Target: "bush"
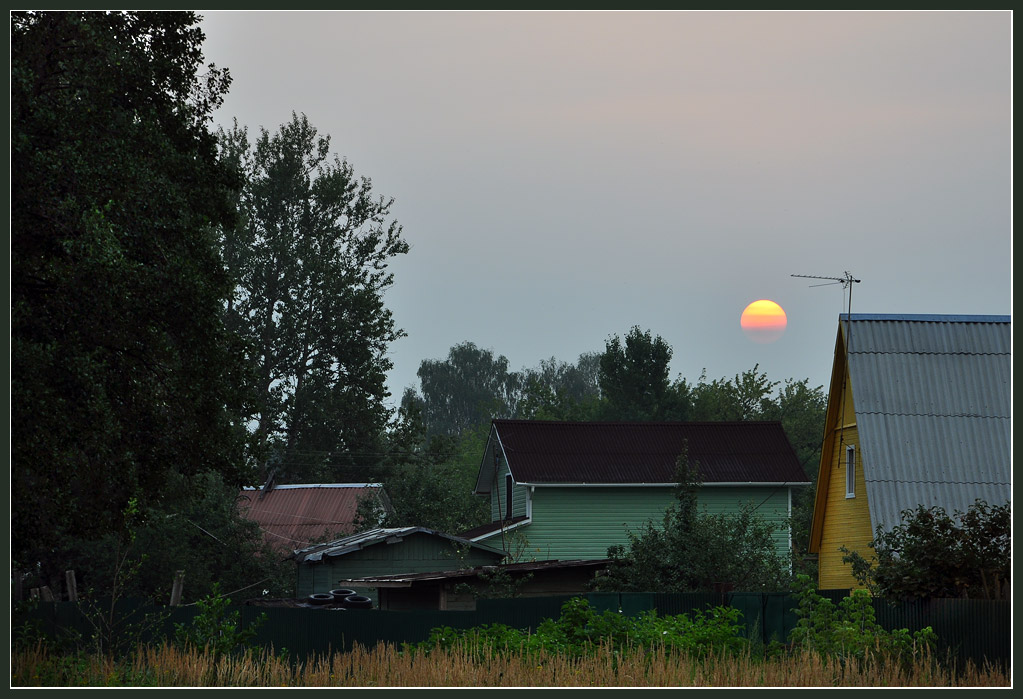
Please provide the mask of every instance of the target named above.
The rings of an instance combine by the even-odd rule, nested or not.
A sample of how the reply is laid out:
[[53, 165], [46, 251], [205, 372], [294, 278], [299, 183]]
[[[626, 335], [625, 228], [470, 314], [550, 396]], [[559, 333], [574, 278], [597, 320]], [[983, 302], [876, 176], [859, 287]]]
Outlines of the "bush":
[[637, 646], [648, 648], [663, 647], [697, 656], [718, 652], [736, 654], [747, 646], [747, 641], [741, 636], [740, 611], [730, 607], [718, 607], [686, 614], [658, 616], [655, 610], [649, 610], [633, 617], [609, 610], [597, 613], [584, 598], [575, 597], [565, 603], [557, 620], [544, 619], [533, 634], [501, 624], [491, 624], [469, 629], [455, 629], [449, 626], [433, 628], [428, 639], [410, 647], [427, 653], [435, 649], [447, 650], [460, 646], [468, 648], [475, 658], [484, 657], [488, 652], [500, 654], [509, 652], [534, 653], [539, 651], [576, 657], [592, 654], [602, 646], [617, 650]]
[[180, 622], [175, 624], [175, 641], [183, 648], [208, 649], [215, 657], [249, 647], [251, 639], [255, 636], [257, 630], [267, 619], [265, 612], [245, 629], [239, 626], [240, 611], [227, 612], [232, 600], [219, 595], [219, 583], [213, 583], [213, 590], [210, 595], [196, 603], [199, 611], [188, 626]]
[[950, 517], [942, 507], [922, 507], [902, 511], [900, 524], [886, 532], [879, 526], [870, 545], [875, 554], [869, 559], [842, 546], [843, 562], [851, 565], [853, 575], [859, 583], [880, 596], [902, 599], [933, 598], [958, 598], [1003, 599], [1007, 597], [1011, 578], [1011, 508], [1009, 503], [992, 507], [979, 499], [964, 512], [956, 511]]
[[877, 624], [870, 594], [862, 589], [853, 590], [837, 607], [830, 600], [820, 596], [809, 576], [800, 574], [792, 586], [799, 599], [798, 605], [794, 610], [798, 619], [797, 626], [788, 634], [792, 650], [804, 649], [823, 655], [863, 659], [869, 655], [894, 658], [905, 663], [910, 663], [934, 650], [936, 637], [930, 625], [911, 634], [906, 628], [887, 631]]

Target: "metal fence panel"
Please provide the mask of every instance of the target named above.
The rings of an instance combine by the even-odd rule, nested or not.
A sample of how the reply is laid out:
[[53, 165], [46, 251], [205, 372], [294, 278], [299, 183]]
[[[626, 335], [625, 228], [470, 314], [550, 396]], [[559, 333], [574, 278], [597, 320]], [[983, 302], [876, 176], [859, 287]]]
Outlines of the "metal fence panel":
[[[558, 619], [562, 605], [573, 596], [552, 596], [478, 601], [477, 611], [399, 611], [238, 606], [241, 626], [247, 626], [266, 613], [266, 622], [259, 627], [254, 642], [279, 654], [285, 649], [294, 656], [347, 651], [356, 643], [369, 647], [381, 642], [396, 645], [426, 640], [435, 627], [468, 628], [485, 624], [501, 623], [519, 629], [533, 630], [545, 619]], [[938, 653], [951, 652], [957, 661], [1007, 663], [1011, 656], [1011, 604], [1007, 601], [944, 599], [917, 602], [895, 603], [874, 599], [876, 621], [887, 630], [906, 628], [912, 632], [930, 625], [938, 636]], [[785, 641], [797, 621], [794, 611], [798, 598], [786, 593], [735, 593], [728, 594], [726, 602], [741, 611], [747, 638], [764, 642]], [[630, 615], [654, 608], [661, 615], [689, 614], [721, 603], [720, 595], [696, 593], [591, 593], [585, 597], [598, 613], [609, 608]], [[24, 623], [38, 623], [40, 630], [52, 639], [67, 638], [69, 630], [87, 639], [94, 628], [75, 602], [40, 603], [33, 609], [12, 615], [12, 638], [16, 643]], [[162, 620], [139, 639], [155, 641], [173, 637], [175, 623], [188, 623], [198, 612], [197, 607], [157, 607], [124, 600], [116, 606], [121, 620], [141, 620], [151, 613]], [[832, 591], [826, 596], [838, 603], [849, 591]]]

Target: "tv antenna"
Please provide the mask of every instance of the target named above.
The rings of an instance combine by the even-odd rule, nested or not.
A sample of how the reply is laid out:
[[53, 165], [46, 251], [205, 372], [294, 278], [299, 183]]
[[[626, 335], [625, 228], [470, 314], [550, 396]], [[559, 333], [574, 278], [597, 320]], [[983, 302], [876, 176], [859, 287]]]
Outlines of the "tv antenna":
[[[843, 277], [831, 277], [811, 275], [801, 275], [793, 274], [792, 277], [827, 280], [820, 284], [811, 284], [810, 287], [841, 284], [843, 288], [843, 294], [845, 289], [849, 289], [848, 306], [846, 317], [845, 351], [847, 355], [851, 350], [851, 313], [852, 285], [861, 281], [853, 277], [850, 272], [845, 271]], [[844, 443], [845, 419], [845, 406], [847, 401], [843, 400], [841, 407], [841, 414], [839, 418], [839, 453], [842, 453], [842, 447]], [[843, 372], [842, 383], [842, 390], [844, 395], [849, 374], [847, 369]], [[836, 467], [840, 466], [840, 459]]]
[[842, 284], [843, 290], [848, 289], [849, 291], [848, 301], [847, 322], [851, 314], [852, 284], [861, 282], [861, 280], [854, 278], [849, 271], [845, 271], [843, 277], [834, 277], [792, 274], [792, 277], [813, 279], [828, 280], [824, 283], [818, 284], [810, 284], [810, 288], [829, 285]]

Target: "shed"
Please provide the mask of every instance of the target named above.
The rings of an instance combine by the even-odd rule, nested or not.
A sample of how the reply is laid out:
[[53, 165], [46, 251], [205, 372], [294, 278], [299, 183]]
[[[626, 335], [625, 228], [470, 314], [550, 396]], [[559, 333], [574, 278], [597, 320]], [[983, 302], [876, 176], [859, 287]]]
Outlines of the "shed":
[[[325, 593], [338, 587], [343, 580], [377, 576], [472, 568], [476, 566], [497, 564], [505, 557], [504, 553], [489, 546], [421, 527], [371, 529], [354, 535], [295, 551], [292, 556], [296, 562], [298, 570], [297, 596], [304, 597], [316, 593]], [[363, 595], [371, 591], [362, 586], [353, 588]]]
[[428, 572], [406, 575], [377, 576], [342, 581], [344, 586], [371, 586], [377, 589], [380, 609], [405, 611], [422, 610], [475, 610], [477, 595], [489, 595], [490, 575], [500, 572], [509, 580], [518, 584], [515, 596], [527, 597], [580, 594], [588, 594], [593, 578], [607, 568], [607, 559], [559, 561], [554, 560], [525, 562], [511, 564], [478, 566], [469, 569]]

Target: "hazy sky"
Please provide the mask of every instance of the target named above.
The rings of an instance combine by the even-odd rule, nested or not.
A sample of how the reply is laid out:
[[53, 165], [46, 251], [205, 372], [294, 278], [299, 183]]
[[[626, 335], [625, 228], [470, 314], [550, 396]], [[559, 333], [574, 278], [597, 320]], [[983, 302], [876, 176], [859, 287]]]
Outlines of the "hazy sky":
[[[571, 362], [635, 325], [663, 337], [674, 349], [671, 378], [731, 377], [758, 364], [773, 380], [809, 378], [813, 385], [828, 384], [838, 318], [847, 299], [841, 285], [816, 287], [789, 275], [855, 276], [853, 313], [1011, 313], [1011, 15], [1007, 12], [213, 12], [202, 13], [206, 60], [229, 69], [234, 79], [217, 121], [274, 131], [301, 112], [381, 195], [396, 199], [392, 211], [412, 249], [391, 264], [396, 280], [385, 301], [407, 336], [392, 345], [390, 387], [397, 401], [424, 358], [444, 358], [452, 345], [468, 340], [508, 357], [511, 369], [529, 368], [550, 357]], [[763, 297], [779, 303], [788, 314], [788, 331], [773, 344], [757, 344], [744, 337], [738, 319], [747, 304]]]

